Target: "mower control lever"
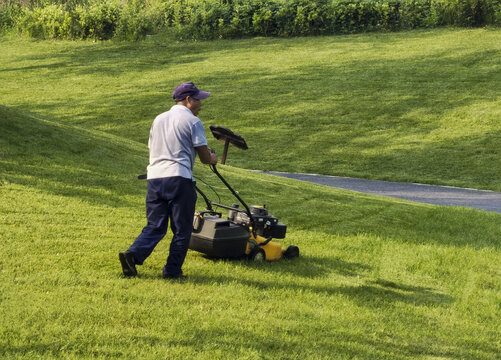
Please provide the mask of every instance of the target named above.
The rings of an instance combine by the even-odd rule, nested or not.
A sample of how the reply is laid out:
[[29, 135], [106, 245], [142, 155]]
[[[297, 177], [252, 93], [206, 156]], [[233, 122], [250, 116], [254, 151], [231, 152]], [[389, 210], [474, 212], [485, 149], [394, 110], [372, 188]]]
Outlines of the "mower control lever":
[[[239, 195], [222, 176], [217, 169], [216, 165], [210, 165], [210, 168], [230, 191], [238, 200], [243, 206], [245, 209], [245, 211], [238, 209], [239, 212], [243, 212], [247, 214], [250, 220], [252, 226], [253, 222], [254, 221], [249, 207]], [[215, 206], [215, 203], [211, 203], [210, 200], [208, 204], [214, 204]], [[255, 232], [254, 227], [253, 225], [252, 228], [253, 228], [253, 233]], [[237, 210], [235, 209], [230, 209], [233, 210]]]
[[211, 215], [215, 215], [219, 217], [222, 217], [222, 213], [210, 210], [207, 210], [203, 211], [199, 211], [198, 214], [199, 216], [204, 217], [206, 214]]
[[216, 165], [210, 165], [211, 169], [226, 186], [230, 191], [239, 201], [244, 207], [246, 211], [245, 211], [252, 219], [252, 217], [249, 206], [247, 205], [239, 195], [222, 176], [217, 169]]

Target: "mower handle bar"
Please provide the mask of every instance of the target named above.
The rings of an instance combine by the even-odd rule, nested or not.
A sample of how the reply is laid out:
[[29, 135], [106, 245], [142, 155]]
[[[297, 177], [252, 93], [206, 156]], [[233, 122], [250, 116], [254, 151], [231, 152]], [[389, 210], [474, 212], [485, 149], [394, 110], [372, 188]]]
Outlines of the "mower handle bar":
[[238, 212], [245, 213], [247, 214], [247, 210], [237, 208], [233, 207], [218, 203], [214, 202], [211, 201], [211, 204], [215, 206], [220, 207], [225, 209], [234, 211]]
[[216, 165], [210, 165], [211, 169], [219, 178], [239, 201], [244, 207], [246, 211], [245, 211], [252, 220], [252, 215], [249, 207], [239, 195], [230, 185], [222, 176], [218, 171]]

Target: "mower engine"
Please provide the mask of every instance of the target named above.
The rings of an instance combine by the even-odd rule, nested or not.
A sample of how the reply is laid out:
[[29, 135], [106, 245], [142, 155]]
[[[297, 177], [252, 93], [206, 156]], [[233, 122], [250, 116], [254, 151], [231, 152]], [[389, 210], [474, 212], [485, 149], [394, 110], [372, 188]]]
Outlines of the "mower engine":
[[[268, 212], [265, 205], [261, 206], [249, 206], [250, 212], [254, 221], [254, 229], [257, 235], [267, 238], [271, 237], [277, 239], [281, 239], [285, 238], [287, 226], [284, 224], [277, 221], [279, 220]], [[230, 210], [228, 216], [229, 220], [246, 227], [251, 226], [251, 220], [247, 214], [248, 213]], [[232, 204], [232, 208], [238, 208], [239, 204]]]

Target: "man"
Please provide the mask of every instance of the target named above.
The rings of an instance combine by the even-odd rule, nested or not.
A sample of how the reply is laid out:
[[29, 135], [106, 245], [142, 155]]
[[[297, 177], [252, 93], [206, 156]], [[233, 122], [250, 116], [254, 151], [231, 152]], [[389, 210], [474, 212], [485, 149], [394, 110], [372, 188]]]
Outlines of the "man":
[[158, 115], [155, 119], [151, 128], [148, 145], [150, 153], [150, 161], [147, 170], [147, 194], [146, 201], [147, 225], [126, 252], [118, 254], [125, 276], [137, 276], [136, 265], [142, 265], [158, 243], [166, 234], [169, 221], [173, 235], [166, 264], [163, 269], [163, 278], [174, 279], [184, 277], [181, 269], [187, 252], [192, 231], [192, 224], [197, 196], [193, 182], [192, 171], [197, 153], [203, 164], [217, 164], [217, 155], [211, 152], [207, 145], [207, 141], [202, 123], [197, 116], [202, 106], [201, 100], [206, 99], [211, 94], [198, 89], [192, 81], [178, 85], [171, 95], [176, 103], [169, 111]]

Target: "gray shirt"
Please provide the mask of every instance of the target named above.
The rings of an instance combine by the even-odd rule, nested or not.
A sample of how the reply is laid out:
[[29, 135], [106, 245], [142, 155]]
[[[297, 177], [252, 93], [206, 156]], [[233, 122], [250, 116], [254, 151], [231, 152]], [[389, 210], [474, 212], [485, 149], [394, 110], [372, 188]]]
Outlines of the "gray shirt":
[[207, 145], [207, 141], [203, 125], [199, 118], [193, 115], [191, 111], [186, 107], [182, 105], [174, 105], [170, 110], [159, 115], [155, 119], [151, 127], [148, 145], [150, 153], [150, 161], [147, 171], [147, 178], [150, 179], [179, 176], [190, 179], [192, 179], [192, 172], [196, 155], [196, 147]]

